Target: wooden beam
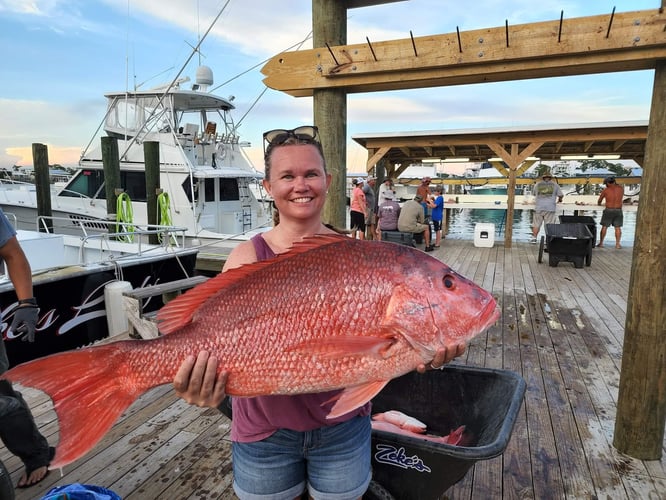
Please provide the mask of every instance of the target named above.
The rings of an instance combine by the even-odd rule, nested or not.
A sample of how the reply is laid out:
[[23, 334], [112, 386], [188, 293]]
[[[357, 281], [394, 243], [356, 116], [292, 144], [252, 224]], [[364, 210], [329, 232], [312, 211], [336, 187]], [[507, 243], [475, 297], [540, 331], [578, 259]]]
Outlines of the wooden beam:
[[461, 53], [457, 33], [424, 36], [404, 39], [372, 43], [372, 51], [367, 43], [330, 47], [335, 59], [327, 49], [318, 48], [310, 50], [281, 53], [271, 59], [262, 69], [266, 86], [298, 97], [312, 95], [316, 88], [343, 88], [349, 93], [393, 90], [598, 73], [652, 69], [658, 60], [666, 58], [666, 13], [654, 9], [614, 14], [611, 25], [611, 14], [564, 20], [560, 42], [558, 38], [560, 20], [511, 26], [511, 44], [507, 48], [505, 26], [460, 32]]
[[383, 158], [390, 149], [390, 147], [383, 147], [376, 150], [368, 160], [366, 164], [366, 170], [369, 171]]

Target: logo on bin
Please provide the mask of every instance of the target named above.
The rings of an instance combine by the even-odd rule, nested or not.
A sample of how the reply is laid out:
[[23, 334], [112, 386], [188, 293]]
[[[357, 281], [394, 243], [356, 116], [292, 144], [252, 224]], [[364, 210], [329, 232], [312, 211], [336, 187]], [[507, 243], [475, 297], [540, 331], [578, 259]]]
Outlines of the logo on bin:
[[425, 465], [422, 459], [416, 455], [409, 457], [406, 455], [404, 447], [397, 448], [391, 445], [385, 444], [377, 444], [376, 447], [377, 451], [374, 456], [374, 457], [377, 462], [395, 466], [405, 469], [413, 469], [419, 472], [426, 472], [430, 473], [431, 469]]

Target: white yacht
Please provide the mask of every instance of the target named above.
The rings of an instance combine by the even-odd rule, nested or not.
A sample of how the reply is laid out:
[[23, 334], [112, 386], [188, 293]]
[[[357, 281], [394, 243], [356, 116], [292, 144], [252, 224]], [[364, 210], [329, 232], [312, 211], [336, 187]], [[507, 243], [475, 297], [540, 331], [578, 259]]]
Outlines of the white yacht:
[[[162, 196], [158, 224], [184, 227], [190, 241], [245, 239], [269, 226], [271, 215], [270, 200], [256, 198], [252, 188], [264, 176], [254, 168], [242, 149], [247, 143], [241, 142], [230, 113], [234, 108], [231, 100], [211, 94], [207, 90], [213, 83], [212, 70], [202, 65], [196, 71], [196, 82], [188, 89], [182, 88], [189, 78], [183, 78], [169, 85], [147, 90], [121, 91], [106, 94], [107, 112], [98, 130], [117, 139], [121, 174], [121, 187], [127, 210], [122, 212], [132, 214], [131, 224], [147, 225], [144, 141], [159, 142], [160, 172], [160, 188], [167, 196]], [[107, 210], [105, 195], [101, 140], [97, 132], [81, 155], [78, 170], [65, 186], [52, 191], [52, 214], [56, 218], [108, 220], [107, 213], [115, 213], [116, 209]], [[35, 229], [37, 206], [34, 185], [0, 185], [0, 208], [15, 215], [20, 229]], [[58, 228], [58, 232], [67, 232], [66, 228]]]

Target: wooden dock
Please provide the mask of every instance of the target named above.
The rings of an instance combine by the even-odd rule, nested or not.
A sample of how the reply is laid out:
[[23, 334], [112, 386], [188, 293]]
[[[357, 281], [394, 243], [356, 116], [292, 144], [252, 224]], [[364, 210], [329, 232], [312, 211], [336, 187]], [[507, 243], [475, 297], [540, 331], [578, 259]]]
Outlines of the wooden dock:
[[[442, 498], [457, 499], [529, 498], [534, 499], [666, 499], [666, 460], [642, 461], [620, 454], [612, 446], [632, 249], [594, 248], [591, 266], [579, 269], [566, 262], [552, 268], [537, 261], [538, 246], [517, 242], [508, 250], [500, 243], [491, 248], [475, 248], [472, 241], [446, 239], [434, 254], [459, 272], [493, 292], [502, 308], [502, 317], [498, 323], [471, 344], [460, 364], [517, 371], [527, 382], [527, 392], [508, 446], [502, 456], [477, 463], [458, 484], [449, 489]], [[37, 499], [55, 485], [77, 482], [106, 486], [126, 499], [233, 499], [228, 419], [214, 410], [205, 410], [190, 406], [178, 399], [167, 385], [148, 392], [135, 403], [89, 455], [60, 471], [52, 471], [42, 484], [26, 490], [17, 490], [17, 499]], [[31, 390], [24, 391], [39, 425], [51, 443], [57, 443], [57, 422], [47, 397]], [[18, 459], [2, 447], [0, 455], [16, 484], [23, 469]]]

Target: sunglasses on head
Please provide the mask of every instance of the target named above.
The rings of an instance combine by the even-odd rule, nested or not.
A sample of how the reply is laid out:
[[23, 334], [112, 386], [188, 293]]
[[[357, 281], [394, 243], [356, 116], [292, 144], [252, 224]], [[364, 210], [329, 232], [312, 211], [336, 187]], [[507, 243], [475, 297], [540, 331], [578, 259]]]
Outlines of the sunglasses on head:
[[315, 126], [301, 126], [290, 130], [284, 129], [277, 129], [268, 131], [263, 134], [264, 144], [264, 151], [265, 155], [269, 148], [284, 144], [291, 140], [295, 143], [300, 144], [319, 144], [318, 135], [318, 128]]

